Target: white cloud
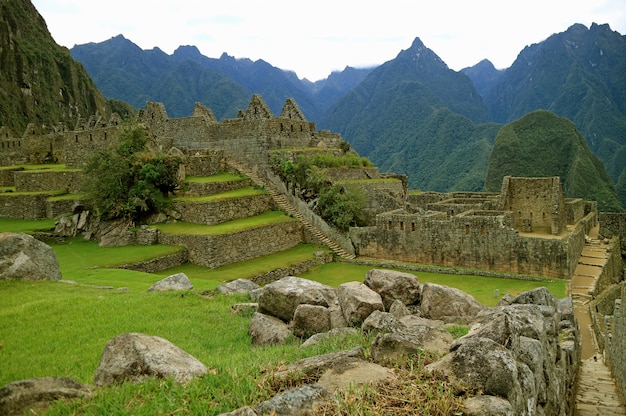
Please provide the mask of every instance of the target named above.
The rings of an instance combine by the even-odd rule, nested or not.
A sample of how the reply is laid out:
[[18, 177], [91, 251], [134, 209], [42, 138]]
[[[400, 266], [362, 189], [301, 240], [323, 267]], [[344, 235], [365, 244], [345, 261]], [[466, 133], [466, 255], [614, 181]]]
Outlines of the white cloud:
[[485, 58], [489, 59], [498, 67], [509, 67], [524, 46], [542, 41], [552, 34], [563, 31], [573, 24], [609, 23], [613, 30], [626, 34], [626, 10], [623, 0], [531, 0], [517, 3], [494, 0], [434, 0], [428, 1], [389, 0], [382, 2], [323, 0], [297, 3], [285, 0], [266, 0], [211, 1], [189, 0], [165, 5], [145, 0], [96, 2], [71, 0], [33, 0], [34, 4], [47, 22], [50, 31], [57, 42], [67, 47], [90, 42], [100, 42], [121, 34], [146, 50], [156, 46], [170, 54], [180, 45], [196, 45], [206, 56], [219, 57], [223, 51], [238, 58], [262, 59], [279, 68], [295, 70], [299, 76], [315, 80], [325, 77], [333, 70], [351, 66], [377, 65], [394, 58], [401, 50], [409, 47], [417, 36], [452, 68], [457, 70], [472, 65]]

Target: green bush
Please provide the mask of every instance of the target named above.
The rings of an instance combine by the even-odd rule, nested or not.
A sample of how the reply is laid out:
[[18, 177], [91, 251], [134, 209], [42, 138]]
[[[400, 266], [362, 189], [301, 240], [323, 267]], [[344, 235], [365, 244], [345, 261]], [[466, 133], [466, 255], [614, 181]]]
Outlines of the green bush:
[[114, 151], [102, 150], [94, 153], [89, 159], [85, 169], [86, 180], [84, 190], [90, 203], [97, 211], [100, 216], [106, 219], [123, 218], [136, 221], [147, 215], [156, 212], [162, 212], [171, 206], [167, 196], [179, 186], [177, 174], [182, 160], [162, 154], [152, 154], [146, 151], [147, 133], [144, 128], [136, 127], [123, 132], [121, 144]]

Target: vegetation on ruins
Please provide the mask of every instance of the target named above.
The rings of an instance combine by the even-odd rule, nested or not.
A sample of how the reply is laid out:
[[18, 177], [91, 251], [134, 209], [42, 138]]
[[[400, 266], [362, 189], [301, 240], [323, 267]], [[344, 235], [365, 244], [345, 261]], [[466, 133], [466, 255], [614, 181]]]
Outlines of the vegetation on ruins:
[[[313, 201], [317, 212], [322, 218], [342, 231], [346, 231], [352, 226], [362, 226], [365, 220], [363, 210], [366, 200], [364, 193], [357, 186], [349, 186], [332, 183], [324, 169], [331, 168], [363, 168], [374, 166], [368, 159], [349, 152], [339, 156], [325, 152], [298, 155], [293, 159], [284, 157], [285, 152], [275, 151], [272, 158], [272, 168], [281, 178], [285, 182], [293, 186], [300, 197], [308, 202]], [[350, 148], [344, 145], [343, 152]]]
[[115, 150], [100, 150], [90, 156], [85, 169], [85, 192], [90, 203], [102, 218], [108, 219], [123, 218], [135, 221], [155, 212], [162, 212], [172, 205], [167, 196], [179, 187], [178, 169], [183, 160], [170, 156], [157, 152], [151, 152], [146, 149], [148, 134], [144, 128], [136, 126], [122, 132], [120, 145]]

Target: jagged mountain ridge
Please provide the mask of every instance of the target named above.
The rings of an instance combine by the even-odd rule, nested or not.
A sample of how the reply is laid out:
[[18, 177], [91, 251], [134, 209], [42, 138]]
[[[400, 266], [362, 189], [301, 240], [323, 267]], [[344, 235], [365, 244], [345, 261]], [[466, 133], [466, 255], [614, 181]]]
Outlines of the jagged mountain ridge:
[[[270, 91], [266, 97], [277, 102], [271, 110], [277, 113], [285, 98], [279, 96], [295, 89], [299, 93], [310, 94], [311, 99], [304, 99], [305, 115], [320, 127], [339, 132], [362, 154], [369, 157], [384, 169], [407, 173], [413, 187], [436, 190], [482, 189], [488, 156], [499, 126], [493, 123], [481, 124], [493, 118], [487, 99], [482, 102], [483, 87], [491, 88], [490, 97], [503, 85], [513, 67], [503, 72], [496, 86], [488, 79], [484, 82], [479, 93], [468, 80], [467, 73], [452, 72], [443, 61], [421, 43], [418, 38], [409, 50], [400, 52], [397, 58], [375, 69], [351, 71], [350, 67], [336, 75], [345, 78], [322, 104], [319, 97], [332, 78], [314, 83], [298, 79], [294, 73], [282, 71], [265, 62], [235, 59], [225, 54], [218, 60], [206, 58], [213, 65], [221, 65], [235, 72], [243, 67], [255, 78], [249, 84], [265, 85]], [[206, 105], [218, 113], [233, 115], [248, 102], [251, 91], [220, 70], [213, 70], [194, 47], [181, 47], [177, 52], [180, 58], [172, 64], [169, 56], [157, 48], [144, 52], [131, 43], [121, 66], [111, 69], [109, 76], [113, 84], [125, 85], [124, 91], [133, 91], [140, 96], [137, 107], [143, 107], [148, 100], [162, 101], [145, 92], [145, 84], [150, 86], [156, 94], [169, 94], [173, 97], [172, 104], [190, 106], [185, 115], [190, 113], [193, 101], [199, 101], [196, 91], [210, 91], [215, 101]], [[598, 112], [595, 107], [605, 110], [601, 98], [620, 109], [623, 93], [612, 96], [602, 95], [603, 82], [610, 86], [621, 85], [623, 55], [622, 36], [610, 30], [607, 25], [593, 25], [588, 31], [583, 25], [576, 25], [568, 30], [580, 37], [573, 45], [595, 44], [586, 40], [588, 33], [617, 35], [619, 41], [608, 35], [600, 40], [602, 55], [615, 65], [607, 67], [592, 61], [599, 69], [595, 75], [597, 80], [588, 83], [582, 64], [573, 67], [577, 70], [570, 76], [586, 89], [580, 100], [570, 94], [559, 100], [574, 108], [583, 99], [595, 105], [577, 113], [584, 115], [583, 121], [592, 121], [604, 127], [613, 126], [615, 131], [624, 132], [621, 113]], [[626, 171], [617, 164], [626, 159], [620, 137], [614, 140], [603, 135], [589, 146], [617, 163], [607, 169], [613, 178], [620, 177], [617, 189], [626, 189]], [[313, 114], [334, 102], [332, 94], [336, 94], [335, 103], [325, 117], [316, 118]], [[157, 77], [146, 80], [129, 77], [129, 73], [140, 74], [146, 71]], [[522, 50], [518, 61], [529, 51], [534, 51], [543, 43]], [[337, 101], [347, 91], [358, 92], [347, 94], [357, 99]], [[20, 106], [23, 92], [13, 102]], [[99, 59], [109, 58], [109, 53], [100, 53]], [[51, 110], [51, 118], [63, 119]], [[545, 51], [535, 56], [553, 56]], [[34, 116], [35, 124], [46, 122]], [[281, 82], [281, 88], [276, 88], [274, 80]], [[13, 26], [29, 27], [22, 22]], [[75, 111], [70, 117], [75, 120], [78, 116]], [[44, 44], [36, 40], [30, 44]], [[45, 28], [48, 39], [54, 44]], [[336, 124], [325, 123], [339, 120]]]
[[57, 45], [51, 37], [44, 19], [29, 1], [11, 1], [0, 3], [0, 87], [0, 126], [6, 126], [16, 135], [21, 136], [29, 123], [33, 123], [35, 130], [44, 127], [51, 128], [61, 121], [73, 127], [79, 117], [89, 117], [97, 113], [103, 116], [110, 114], [110, 107], [105, 97], [100, 92], [81, 64], [73, 60], [67, 48]]
[[[180, 46], [170, 56], [157, 48], [143, 50], [121, 34], [106, 41], [74, 46], [71, 50], [72, 56], [83, 63], [94, 80], [107, 97], [125, 100], [137, 108], [143, 108], [147, 101], [163, 102], [170, 116], [181, 117], [191, 114], [195, 102], [200, 102], [212, 109], [218, 119], [236, 117], [238, 110], [245, 107], [251, 94], [260, 94], [274, 113], [279, 114], [286, 98], [294, 98], [307, 118], [316, 121], [329, 105], [363, 79], [370, 70], [347, 68], [344, 72], [350, 75], [331, 75], [328, 79], [314, 83], [298, 79], [295, 73], [279, 69], [262, 60], [237, 59], [225, 53], [218, 59], [206, 57], [194, 46]], [[196, 84], [190, 78], [185, 84], [174, 81], [186, 79], [185, 74], [192, 72], [206, 82]]]

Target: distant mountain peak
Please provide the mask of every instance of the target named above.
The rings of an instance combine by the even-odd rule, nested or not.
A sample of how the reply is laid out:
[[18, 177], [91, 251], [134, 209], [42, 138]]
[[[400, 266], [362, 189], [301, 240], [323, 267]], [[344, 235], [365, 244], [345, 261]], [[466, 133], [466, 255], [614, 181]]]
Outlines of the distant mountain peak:
[[448, 68], [447, 64], [435, 53], [430, 49], [426, 47], [419, 37], [416, 37], [409, 48], [407, 50], [403, 50], [398, 54], [397, 58], [409, 58], [421, 67], [425, 63], [436, 63], [438, 66]]

